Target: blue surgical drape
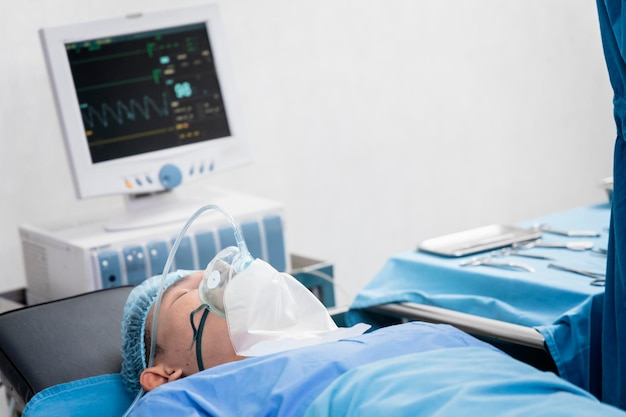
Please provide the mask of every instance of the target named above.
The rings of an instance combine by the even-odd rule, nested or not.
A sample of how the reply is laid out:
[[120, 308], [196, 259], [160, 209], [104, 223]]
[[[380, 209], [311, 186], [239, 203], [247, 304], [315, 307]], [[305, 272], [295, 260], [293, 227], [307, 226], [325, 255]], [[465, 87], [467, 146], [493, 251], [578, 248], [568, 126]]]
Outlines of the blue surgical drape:
[[626, 409], [626, 273], [626, 167], [623, 162], [626, 155], [626, 146], [624, 134], [626, 119], [626, 98], [625, 94], [626, 80], [626, 15], [623, 10], [624, 2], [620, 0], [597, 0], [600, 25], [603, 47], [610, 80], [614, 93], [614, 115], [617, 131], [614, 153], [614, 164], [613, 168], [614, 186], [607, 263], [607, 277], [604, 300], [602, 334], [602, 401]]

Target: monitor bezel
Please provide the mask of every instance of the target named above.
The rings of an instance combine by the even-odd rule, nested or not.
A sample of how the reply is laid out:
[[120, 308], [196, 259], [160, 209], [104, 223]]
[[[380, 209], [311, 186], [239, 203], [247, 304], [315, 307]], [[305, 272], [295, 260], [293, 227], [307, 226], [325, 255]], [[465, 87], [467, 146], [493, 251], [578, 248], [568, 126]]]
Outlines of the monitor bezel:
[[[40, 35], [67, 152], [78, 198], [85, 198], [116, 194], [128, 195], [160, 192], [169, 189], [158, 181], [159, 170], [165, 165], [178, 167], [181, 171], [181, 184], [205, 177], [215, 172], [226, 170], [252, 162], [252, 150], [244, 128], [242, 112], [237, 93], [224, 30], [218, 7], [215, 3], [146, 13], [140, 13], [121, 17], [90, 21], [40, 29]], [[100, 162], [92, 163], [65, 45], [71, 43], [187, 25], [204, 24], [207, 29], [231, 134], [227, 137]]]

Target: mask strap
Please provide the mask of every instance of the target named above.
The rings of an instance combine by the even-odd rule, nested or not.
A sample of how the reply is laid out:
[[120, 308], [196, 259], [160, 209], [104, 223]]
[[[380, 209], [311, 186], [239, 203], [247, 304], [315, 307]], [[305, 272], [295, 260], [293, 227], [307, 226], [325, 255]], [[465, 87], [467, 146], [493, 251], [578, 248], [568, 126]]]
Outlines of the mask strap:
[[[203, 304], [201, 306], [191, 312], [190, 317], [191, 326], [193, 331], [193, 337], [192, 342], [189, 348], [190, 350], [195, 342], [196, 345], [196, 357], [199, 371], [203, 371], [204, 369], [201, 346], [202, 336], [203, 331], [206, 320], [210, 311], [209, 305]], [[194, 322], [194, 318], [195, 314], [204, 309], [198, 328], [196, 328]]]

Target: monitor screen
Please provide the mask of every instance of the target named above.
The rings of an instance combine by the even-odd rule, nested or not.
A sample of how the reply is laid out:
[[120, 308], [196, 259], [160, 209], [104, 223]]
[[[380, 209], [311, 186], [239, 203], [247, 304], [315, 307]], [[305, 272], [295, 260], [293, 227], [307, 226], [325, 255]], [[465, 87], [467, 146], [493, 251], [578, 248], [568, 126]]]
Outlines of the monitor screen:
[[243, 132], [242, 120], [228, 59], [222, 25], [216, 5], [205, 5], [42, 29], [41, 36], [77, 192], [81, 198], [110, 194], [143, 194], [172, 189], [186, 182], [206, 176], [213, 172], [237, 166], [252, 161], [250, 147]]
[[127, 35], [67, 43], [66, 49], [92, 161], [96, 163], [163, 149], [230, 136], [228, 121], [221, 95], [221, 91], [212, 57], [211, 47], [205, 25], [196, 24]]

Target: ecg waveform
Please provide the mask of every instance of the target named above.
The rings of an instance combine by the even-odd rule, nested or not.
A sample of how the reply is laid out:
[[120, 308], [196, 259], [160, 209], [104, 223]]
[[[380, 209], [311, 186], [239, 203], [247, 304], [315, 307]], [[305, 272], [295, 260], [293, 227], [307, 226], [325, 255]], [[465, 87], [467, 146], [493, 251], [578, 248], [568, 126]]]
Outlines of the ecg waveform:
[[103, 102], [99, 107], [95, 107], [88, 104], [81, 105], [81, 111], [85, 127], [89, 130], [94, 129], [98, 123], [100, 127], [108, 128], [112, 124], [122, 125], [128, 122], [132, 122], [136, 120], [140, 117], [147, 121], [157, 117], [165, 117], [169, 116], [169, 100], [167, 92], [162, 92], [161, 101], [157, 102], [145, 94], [141, 100], [131, 99], [126, 102], [118, 100], [112, 105]]

